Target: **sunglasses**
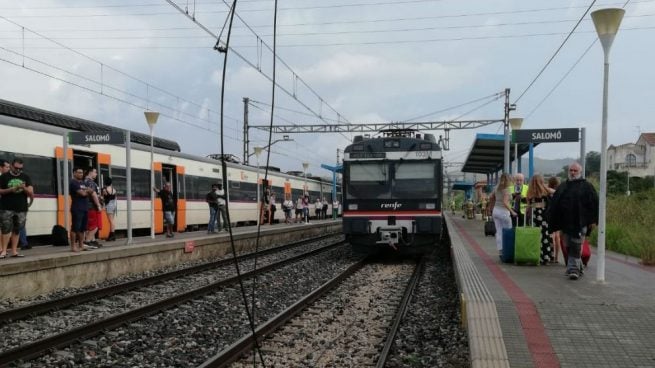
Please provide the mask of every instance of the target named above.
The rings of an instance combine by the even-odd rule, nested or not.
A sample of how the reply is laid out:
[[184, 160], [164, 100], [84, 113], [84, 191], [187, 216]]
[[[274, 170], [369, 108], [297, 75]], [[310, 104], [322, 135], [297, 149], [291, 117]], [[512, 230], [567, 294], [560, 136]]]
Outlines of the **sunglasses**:
[[21, 172], [23, 169], [22, 167], [18, 168], [19, 167], [12, 166], [12, 169], [17, 172]]

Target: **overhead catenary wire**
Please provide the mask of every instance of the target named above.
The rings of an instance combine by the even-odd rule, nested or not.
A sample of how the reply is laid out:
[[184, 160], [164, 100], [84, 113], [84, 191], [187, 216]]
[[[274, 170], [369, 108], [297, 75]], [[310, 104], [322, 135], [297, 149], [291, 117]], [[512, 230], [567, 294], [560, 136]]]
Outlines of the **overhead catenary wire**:
[[[29, 32], [41, 38], [75, 54], [90, 61], [102, 66], [134, 81], [142, 84], [150, 89], [160, 92], [179, 101], [181, 101], [200, 108], [205, 108], [200, 104], [195, 102], [181, 97], [173, 93], [120, 70], [99, 60], [81, 52], [39, 32], [9, 19], [3, 16], [0, 16], [1, 19], [13, 25]], [[208, 108], [207, 109], [208, 117], [210, 113], [217, 114], [219, 113]], [[197, 117], [182, 111], [176, 110], [180, 113], [190, 116]], [[54, 67], [69, 74], [75, 74], [60, 68]], [[121, 92], [132, 95], [134, 97], [138, 97], [125, 91], [121, 91]], [[101, 85], [104, 83], [95, 81], [93, 82]], [[170, 107], [162, 105], [165, 109]], [[211, 120], [207, 118], [207, 122], [211, 122]], [[230, 117], [231, 119], [238, 120], [232, 117]], [[151, 101], [152, 104], [157, 102]], [[144, 97], [137, 96], [142, 99]], [[51, 67], [55, 66], [49, 65]]]
[[[171, 0], [165, 0], [176, 9], [204, 31], [214, 37], [219, 44], [221, 42], [217, 35], [212, 32], [211, 30], [194, 18], [185, 13], [177, 4]], [[257, 71], [269, 81], [273, 82], [272, 78], [256, 65], [243, 55], [237, 51], [231, 46], [225, 45], [232, 53], [238, 57], [248, 65]], [[290, 91], [284, 87], [276, 83], [275, 85], [282, 91], [306, 109], [311, 112], [320, 119], [322, 118], [320, 113], [318, 113], [297, 97], [296, 94]]]
[[[258, 355], [264, 368], [265, 365], [257, 335], [254, 317], [255, 306], [253, 303], [253, 313], [251, 313], [248, 307], [248, 301], [243, 281], [240, 270], [234, 238], [231, 224], [229, 206], [229, 201], [225, 201], [226, 209], [225, 208], [228, 225], [228, 229], [233, 259], [242, 297], [254, 343], [255, 348], [259, 354], [255, 354], [255, 359]], [[221, 153], [221, 158], [225, 157], [224, 144], [224, 121], [223, 116], [225, 96], [225, 83], [227, 71], [227, 66], [229, 51], [230, 38], [234, 16], [236, 10], [237, 0], [233, 0], [231, 11], [229, 15], [229, 22], [226, 40], [225, 42], [226, 48], [223, 52], [224, 56], [221, 79], [222, 81], [220, 89], [220, 104], [221, 108], [220, 121], [220, 137], [219, 137]], [[222, 182], [228, 184], [226, 160], [222, 159], [221, 164], [222, 168], [221, 172], [222, 176]], [[257, 237], [257, 243], [259, 240], [259, 231]], [[225, 189], [229, 190], [227, 185]], [[216, 49], [220, 52], [222, 50]]]
[[542, 68], [514, 102], [514, 104], [518, 103], [521, 99], [530, 89], [548, 67], [573, 34], [582, 21], [583, 21], [588, 13], [596, 2], [596, 0], [592, 0], [590, 4], [580, 18], [560, 45]]
[[[525, 119], [527, 119], [533, 115], [541, 106], [552, 94], [570, 74], [580, 62], [588, 53], [594, 45], [598, 40], [596, 37], [568, 70], [549, 91], [531, 111], [526, 115]], [[628, 0], [621, 6], [624, 8], [632, 1]]]
[[[463, 103], [453, 106], [435, 111], [429, 113], [414, 117], [409, 119], [403, 120], [403, 122], [411, 122], [415, 120], [422, 119], [429, 116], [448, 111], [461, 107], [491, 98], [500, 96], [504, 94], [504, 90], [493, 94], [476, 99]], [[496, 98], [494, 101], [498, 99]]]

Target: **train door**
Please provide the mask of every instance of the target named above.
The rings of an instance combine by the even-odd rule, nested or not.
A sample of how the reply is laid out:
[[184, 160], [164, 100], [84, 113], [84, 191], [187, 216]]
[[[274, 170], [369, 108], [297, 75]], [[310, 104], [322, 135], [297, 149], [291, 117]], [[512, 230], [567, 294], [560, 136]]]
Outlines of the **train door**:
[[184, 174], [185, 172], [184, 167], [174, 165], [162, 164], [161, 174], [162, 176], [162, 180], [171, 184], [172, 194], [176, 201], [175, 223], [174, 228], [179, 232], [183, 232], [186, 228], [186, 206], [185, 193]]
[[[63, 147], [55, 147], [55, 156], [57, 164], [57, 224], [61, 226], [65, 226], [64, 221], [64, 211], [68, 212], [70, 210], [64, 208], [64, 176], [68, 176], [69, 180], [72, 176], [73, 162], [73, 150], [69, 148], [64, 156]], [[63, 166], [64, 160], [68, 160], [68, 171], [64, 173]], [[69, 200], [69, 207], [71, 202]]]

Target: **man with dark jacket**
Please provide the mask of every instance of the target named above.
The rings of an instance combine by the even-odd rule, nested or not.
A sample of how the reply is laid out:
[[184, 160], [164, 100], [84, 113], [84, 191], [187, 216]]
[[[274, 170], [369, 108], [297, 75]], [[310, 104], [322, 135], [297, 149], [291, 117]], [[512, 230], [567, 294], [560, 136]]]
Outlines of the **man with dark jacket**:
[[582, 177], [581, 166], [575, 162], [568, 166], [568, 180], [559, 186], [548, 206], [548, 223], [551, 231], [562, 231], [562, 245], [568, 249], [567, 276], [572, 280], [577, 280], [582, 274], [581, 252], [583, 240], [591, 233], [592, 228], [598, 221], [599, 198], [595, 188]]

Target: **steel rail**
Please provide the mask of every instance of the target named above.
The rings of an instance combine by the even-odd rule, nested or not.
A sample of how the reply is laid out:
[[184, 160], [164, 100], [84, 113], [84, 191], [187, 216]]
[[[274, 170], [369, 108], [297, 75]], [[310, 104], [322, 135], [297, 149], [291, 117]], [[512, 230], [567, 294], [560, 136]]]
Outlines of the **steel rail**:
[[405, 291], [398, 308], [389, 333], [377, 361], [376, 368], [383, 368], [385, 365], [391, 348], [393, 344], [402, 320], [403, 319], [412, 296], [420, 279], [420, 275], [425, 263], [425, 257], [421, 257], [405, 289]]
[[[368, 261], [367, 257], [352, 265], [339, 275], [328, 281], [321, 286], [304, 297], [260, 326], [256, 330], [256, 334], [258, 341], [262, 341], [265, 336], [275, 331], [297, 315], [304, 309], [326, 294], [339, 284], [345, 279], [349, 277], [363, 267]], [[201, 364], [198, 368], [222, 368], [227, 366], [239, 358], [242, 354], [247, 352], [254, 346], [255, 340], [251, 333], [231, 345]]]
[[[238, 277], [232, 277], [168, 298], [119, 314], [55, 335], [0, 353], [0, 367], [18, 360], [27, 360], [38, 356], [48, 350], [68, 345], [77, 340], [89, 338], [104, 330], [110, 330], [133, 321], [207, 294], [215, 290], [229, 285], [238, 282]], [[345, 240], [330, 245], [265, 266], [259, 269], [242, 274], [241, 278], [249, 278], [276, 269], [305, 258], [327, 251], [345, 243]]]
[[[0, 325], [46, 313], [51, 311], [65, 308], [93, 300], [131, 290], [205, 271], [211, 269], [228, 265], [234, 261], [233, 257], [219, 260], [161, 274], [106, 287], [92, 290], [56, 299], [4, 311], [0, 311]], [[300, 246], [313, 241], [317, 241], [334, 235], [335, 234], [322, 236], [317, 238], [307, 239], [292, 243], [276, 247], [237, 256], [237, 260], [241, 261], [260, 256], [269, 254]]]

